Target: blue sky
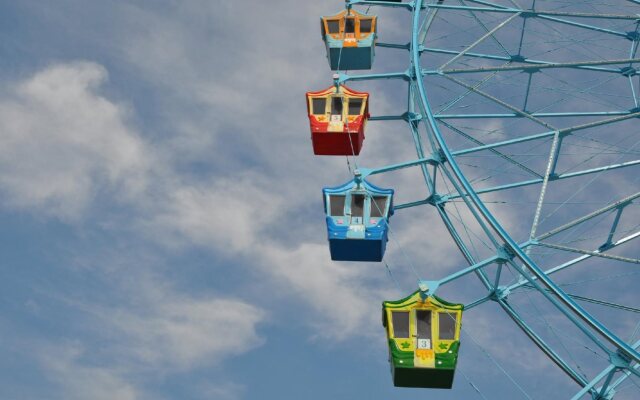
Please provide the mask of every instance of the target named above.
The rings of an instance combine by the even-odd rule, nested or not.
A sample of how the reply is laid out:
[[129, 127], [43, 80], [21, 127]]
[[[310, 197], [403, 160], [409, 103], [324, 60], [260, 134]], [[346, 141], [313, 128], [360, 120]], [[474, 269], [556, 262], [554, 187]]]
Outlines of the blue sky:
[[[398, 289], [381, 264], [330, 262], [322, 208], [321, 187], [340, 184], [350, 178], [343, 159], [312, 156], [303, 92], [322, 89], [332, 82], [318, 28], [319, 16], [337, 12], [343, 3], [282, 0], [266, 2], [69, 0], [49, 1], [0, 2], [0, 252], [3, 256], [0, 284], [0, 399], [78, 400], [213, 399], [398, 399], [415, 396], [445, 399], [482, 399], [471, 383], [495, 399], [521, 398], [497, 364], [541, 398], [575, 390], [494, 307], [481, 308], [464, 322], [468, 330], [454, 390], [430, 392], [392, 387], [380, 314], [381, 300], [403, 298], [415, 285], [415, 278], [400, 251], [390, 251], [390, 262], [397, 267]], [[426, 208], [393, 217], [414, 260], [429, 260], [418, 266], [422, 278], [441, 276], [465, 264], [434, 211]], [[399, 154], [411, 156], [411, 141], [387, 141], [381, 131], [407, 131], [405, 126], [395, 122], [372, 125], [366, 144], [370, 161], [382, 166]], [[404, 92], [388, 82], [354, 85], [355, 89], [370, 90], [375, 113], [403, 112]], [[409, 17], [405, 11], [381, 11], [381, 34], [389, 41], [407, 41]], [[417, 175], [409, 171], [391, 175], [386, 183], [410, 186], [409, 194], [419, 196], [425, 189], [411, 184]], [[407, 58], [396, 53], [378, 58], [383, 70], [405, 68]], [[464, 286], [464, 301], [482, 295], [479, 284]], [[456, 302], [456, 288], [442, 294]], [[505, 332], [508, 342], [496, 338], [496, 331]]]

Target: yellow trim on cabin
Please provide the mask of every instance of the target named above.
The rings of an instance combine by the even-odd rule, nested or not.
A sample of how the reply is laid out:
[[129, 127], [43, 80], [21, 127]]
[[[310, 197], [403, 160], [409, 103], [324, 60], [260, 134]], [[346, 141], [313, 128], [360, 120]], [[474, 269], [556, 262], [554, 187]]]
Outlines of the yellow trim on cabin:
[[[331, 115], [331, 99], [335, 97], [343, 97], [342, 120], [348, 120], [348, 122], [354, 122], [356, 118], [364, 115], [368, 100], [368, 95], [364, 94], [363, 95], [348, 92], [342, 89], [344, 88], [340, 86], [340, 90], [327, 91], [320, 94], [307, 96], [308, 106], [311, 111], [311, 114], [315, 116], [326, 116]], [[358, 115], [348, 115], [350, 99], [362, 99], [360, 110]], [[318, 99], [323, 98], [326, 100], [324, 113], [317, 113], [313, 106], [313, 99]], [[329, 120], [326, 119], [320, 122], [326, 122]]]
[[[434, 353], [443, 353], [447, 352], [453, 343], [460, 340], [461, 321], [463, 305], [455, 306], [445, 305], [433, 297], [428, 297], [423, 301], [418, 291], [415, 294], [409, 297], [403, 302], [399, 304], [392, 304], [385, 302], [384, 305], [387, 324], [387, 336], [395, 341], [398, 348], [404, 351], [411, 351], [420, 352], [420, 356], [416, 355], [416, 363], [419, 359], [420, 364], [424, 366], [426, 354], [431, 354], [422, 350], [428, 350]], [[417, 349], [416, 310], [427, 310], [431, 311], [431, 349]], [[409, 312], [409, 332], [410, 338], [395, 338], [394, 333], [392, 312]], [[456, 320], [454, 336], [454, 339], [440, 339], [440, 314], [448, 314], [455, 315]], [[410, 345], [406, 345], [407, 340]]]
[[[348, 44], [349, 39], [355, 39], [360, 40], [376, 33], [377, 25], [377, 16], [369, 16], [358, 12], [352, 9], [348, 17], [355, 19], [355, 33], [351, 34], [345, 34], [345, 21], [347, 17], [347, 10], [344, 10], [337, 14], [332, 16], [322, 17], [324, 28], [324, 32], [329, 35], [335, 40], [344, 40], [347, 47], [352, 46], [357, 46], [357, 44]], [[360, 30], [360, 20], [372, 19], [371, 30], [369, 33], [362, 33]], [[328, 23], [330, 21], [338, 21], [339, 25], [339, 33], [330, 33]]]

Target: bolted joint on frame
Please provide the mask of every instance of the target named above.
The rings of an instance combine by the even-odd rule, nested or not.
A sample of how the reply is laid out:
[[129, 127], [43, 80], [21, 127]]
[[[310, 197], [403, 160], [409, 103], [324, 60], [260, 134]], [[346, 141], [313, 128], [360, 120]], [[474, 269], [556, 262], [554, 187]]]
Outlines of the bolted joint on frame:
[[438, 149], [431, 154], [431, 158], [434, 160], [436, 165], [443, 164], [447, 161], [446, 155], [443, 149]]
[[[525, 62], [526, 59], [527, 58], [519, 54], [515, 55], [511, 55], [510, 57], [510, 61], [515, 62]], [[536, 70], [539, 71], [539, 70], [540, 69]]]
[[612, 365], [618, 368], [623, 369], [628, 369], [630, 366], [631, 358], [620, 350], [618, 350], [614, 353], [610, 353], [610, 361]]
[[408, 77], [404, 80], [407, 80], [409, 82], [415, 81], [416, 77], [417, 78], [415, 69], [413, 68], [409, 68], [405, 73], [406, 77]]
[[435, 193], [426, 198], [426, 202], [434, 206], [442, 205], [447, 203], [448, 199], [447, 197], [436, 193]]
[[636, 75], [638, 71], [635, 68], [628, 66], [627, 67], [621, 68], [620, 71], [621, 74], [626, 77], [632, 77]]
[[507, 300], [508, 296], [510, 295], [511, 291], [508, 286], [499, 286], [492, 292], [491, 297], [490, 295], [492, 301]]
[[[409, 11], [414, 11], [416, 5], [415, 0], [408, 2], [396, 1], [390, 2], [392, 1], [368, 0], [345, 0], [345, 2], [348, 7], [352, 7], [354, 5], [367, 5], [371, 6], [373, 5], [378, 6], [395, 7], [400, 8], [404, 8]], [[423, 9], [427, 7], [423, 5], [421, 8]]]
[[613, 243], [609, 242], [607, 242], [598, 247], [598, 252], [602, 253], [614, 247]]
[[512, 250], [505, 245], [503, 245], [503, 246], [497, 249], [497, 253], [498, 261], [504, 263], [512, 260], [515, 256], [515, 255]]
[[417, 122], [422, 120], [423, 118], [421, 114], [417, 114], [412, 112], [406, 112], [401, 115], [402, 119], [409, 123]]
[[418, 287], [420, 292], [420, 296], [424, 301], [428, 296], [436, 294], [435, 293], [440, 285], [440, 281], [418, 280]]
[[535, 11], [531, 10], [522, 10], [520, 13], [520, 17], [524, 18], [522, 19], [532, 18], [537, 16], [537, 14]]
[[640, 41], [640, 32], [636, 31], [628, 31], [630, 32], [626, 32], [626, 37], [628, 40], [635, 41]]
[[613, 400], [616, 393], [615, 389], [611, 388], [609, 389], [608, 389], [606, 393], [602, 395], [597, 395], [599, 396], [594, 399], [596, 400]]

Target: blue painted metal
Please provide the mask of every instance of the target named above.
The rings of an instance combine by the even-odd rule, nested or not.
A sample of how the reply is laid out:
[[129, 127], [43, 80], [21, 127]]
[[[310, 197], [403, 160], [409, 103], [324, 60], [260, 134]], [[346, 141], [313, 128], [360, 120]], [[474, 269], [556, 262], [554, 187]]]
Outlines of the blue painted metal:
[[[599, 381], [606, 377], [606, 379], [602, 386], [598, 390], [596, 400], [612, 399], [615, 393], [614, 389], [618, 386], [631, 374], [638, 376], [640, 376], [638, 370], [640, 364], [630, 367], [629, 359], [617, 353], [611, 354], [611, 364], [594, 378], [579, 392], [571, 400], [578, 400], [584, 396], [587, 392], [595, 387]], [[625, 369], [625, 375], [620, 378], [611, 385], [611, 382], [615, 371]], [[640, 346], [640, 341], [636, 341], [631, 347], [637, 350]]]
[[414, 1], [403, 2], [400, 0], [375, 1], [359, 0], [347, 0], [346, 2], [349, 6], [356, 5], [365, 5], [380, 6], [398, 8], [404, 8], [410, 10], [412, 10], [414, 6]]
[[501, 259], [499, 256], [494, 256], [489, 258], [468, 267], [454, 273], [440, 280], [439, 281], [440, 285], [444, 285], [460, 278], [465, 275], [475, 271], [498, 261]]
[[327, 51], [327, 55], [331, 70], [364, 70], [372, 68], [373, 61], [375, 54], [375, 47], [370, 39], [358, 40], [358, 47], [346, 48], [342, 47], [342, 41], [338, 40], [329, 39], [325, 39]]
[[390, 115], [388, 116], [373, 116], [369, 118], [369, 121], [386, 121], [401, 120], [405, 120], [405, 116], [403, 115]]
[[612, 14], [600, 14], [588, 13], [570, 12], [537, 10], [531, 10], [519, 9], [495, 5], [495, 7], [487, 7], [457, 6], [438, 3], [436, 4], [426, 4], [427, 7], [431, 8], [455, 10], [502, 13], [521, 13], [526, 17], [530, 17], [534, 16], [538, 17], [543, 16], [566, 16], [580, 18], [609, 19], [630, 20], [638, 20], [638, 15]]
[[467, 310], [475, 307], [485, 303], [489, 301], [493, 300], [493, 294], [490, 293], [490, 294], [471, 302], [472, 303], [465, 304], [465, 310]]
[[[628, 162], [622, 163], [584, 170], [571, 173], [567, 173], [553, 176], [548, 180], [553, 181], [566, 179], [596, 173], [638, 165], [640, 164], [640, 159]], [[544, 179], [536, 179], [501, 185], [483, 189], [475, 190], [473, 194], [483, 194], [505, 190], [542, 183]], [[445, 197], [449, 200], [465, 197], [465, 195], [457, 194]], [[470, 193], [469, 195], [473, 197]]]
[[[518, 245], [510, 236], [484, 204], [457, 164], [441, 134], [437, 123], [431, 110], [423, 81], [419, 78], [416, 82], [419, 91], [421, 102], [432, 132], [457, 179], [464, 188], [468, 197], [481, 215], [483, 220], [487, 222], [509, 249], [553, 294], [546, 296], [553, 305], [599, 346], [601, 341], [582, 323], [587, 325], [610, 343], [622, 351], [636, 362], [640, 361], [640, 354], [593, 317], [574, 301], [544, 273], [536, 264]], [[420, 54], [416, 46], [418, 33], [417, 29], [420, 25], [420, 12], [416, 11], [414, 15], [414, 28], [412, 38], [413, 67], [415, 71], [415, 76], [420, 76]], [[524, 275], [524, 273], [516, 263], [510, 261], [510, 264]], [[422, 0], [416, 0], [416, 10], [421, 10]], [[542, 295], [546, 294], [543, 290]]]
[[408, 50], [410, 49], [410, 44], [401, 44], [385, 43], [379, 42], [375, 45], [378, 47], [393, 48], [395, 49]]
[[[542, 178], [542, 175], [523, 164], [519, 162], [513, 158], [493, 148], [490, 148], [489, 151], [494, 154], [512, 164], [516, 166], [531, 175]], [[441, 121], [442, 124], [454, 132], [460, 135], [466, 139], [475, 143], [481, 146], [487, 145], [473, 136], [468, 134], [454, 126], [444, 121]]]
[[638, 371], [640, 368], [640, 364], [637, 364], [630, 369], [622, 371], [622, 376], [618, 378], [615, 382], [612, 383], [607, 391], [605, 399], [606, 400], [612, 399], [616, 392], [616, 388], [622, 384], [627, 378], [629, 378], [633, 371], [636, 371], [636, 377]]
[[540, 16], [540, 18], [573, 26], [588, 29], [594, 31], [611, 34], [622, 37], [626, 37], [625, 33], [604, 28], [582, 23], [578, 23], [574, 21], [570, 21], [565, 19], [557, 18], [549, 16]]
[[368, 176], [397, 170], [426, 164], [437, 164], [438, 160], [432, 157], [426, 157], [421, 159], [411, 161], [403, 163], [393, 164], [388, 166], [371, 169], [360, 168], [359, 173], [364, 177]]
[[[608, 112], [584, 112], [550, 113], [538, 113], [534, 112], [530, 114], [535, 117], [573, 117], [596, 116], [619, 116], [632, 114], [630, 111], [612, 111]], [[452, 119], [483, 119], [522, 118], [522, 116], [517, 114], [511, 113], [513, 114], [436, 114], [435, 118], [439, 120]]]
[[[522, 138], [513, 139], [486, 145], [468, 149], [455, 151], [450, 154], [456, 156], [503, 146], [539, 139], [547, 138], [555, 135], [556, 130], [552, 130], [552, 131], [536, 134], [520, 137]], [[574, 132], [612, 123], [618, 122], [637, 117], [640, 117], [640, 112], [634, 111], [621, 116], [609, 119], [597, 121], [580, 125], [564, 128], [557, 130], [561, 136], [565, 136]]]
[[[563, 270], [571, 267], [581, 262], [594, 256], [595, 255], [589, 254], [584, 255], [576, 258], [563, 263], [555, 267], [549, 269], [544, 272], [547, 276], [554, 274]], [[609, 247], [609, 249], [619, 246], [640, 237], [640, 230], [619, 240], [613, 243]], [[527, 284], [524, 282], [520, 282], [509, 286], [509, 290], [515, 290]], [[526, 247], [525, 245], [521, 245], [522, 248]], [[537, 278], [535, 277], [532, 279], [537, 280]], [[597, 252], [600, 250], [596, 250], [593, 252]]]
[[621, 217], [624, 210], [625, 206], [629, 204], [630, 203], [626, 203], [617, 208], [617, 210], [616, 215], [613, 222], [608, 236], [606, 241], [599, 248], [599, 250], [603, 251], [609, 248], [609, 247], [612, 243], [612, 240], [614, 235], [616, 231]]
[[611, 204], [594, 211], [582, 217], [575, 219], [536, 237], [536, 240], [543, 240], [566, 230], [584, 222], [614, 209], [624, 208], [625, 207], [636, 199], [640, 197], [640, 192], [625, 197]]
[[[512, 57], [508, 57], [488, 54], [481, 53], [467, 52], [465, 55], [469, 57], [481, 58], [506, 61], [514, 61]], [[458, 51], [420, 46], [419, 51], [421, 52], [429, 52], [441, 54], [450, 54], [455, 55], [460, 53]], [[575, 69], [582, 69], [605, 72], [620, 73], [620, 70], [616, 68], [607, 68], [587, 66], [576, 66]], [[520, 62], [531, 64], [545, 65], [552, 63], [548, 61], [523, 58]]]
[[[323, 194], [330, 251], [332, 260], [341, 261], [382, 261], [388, 239], [388, 224], [393, 211], [393, 190], [380, 188], [359, 177], [340, 186], [323, 189]], [[386, 199], [383, 205], [373, 199]], [[332, 201], [338, 202], [332, 205]]]
[[[506, 65], [491, 67], [462, 68], [444, 69], [441, 67], [435, 70], [424, 69], [420, 72], [424, 75], [456, 74], [481, 73], [500, 71], [521, 71], [534, 73], [544, 69], [582, 69], [581, 67], [601, 65], [611, 65], [631, 63], [638, 63], [640, 61], [637, 57], [632, 59], [621, 59], [601, 61], [585, 61], [561, 63], [533, 63], [521, 65]], [[600, 69], [600, 71], [621, 74], [625, 76], [636, 73], [635, 69], [622, 68]]]
[[438, 281], [418, 280], [418, 287], [420, 291], [420, 297], [424, 300], [431, 295], [435, 295], [441, 283]]
[[350, 81], [376, 80], [395, 79], [400, 79], [409, 81], [411, 78], [409, 70], [404, 72], [383, 73], [375, 74], [349, 75], [341, 73], [339, 75], [338, 82], [341, 84]]
[[427, 199], [411, 202], [399, 204], [394, 206], [394, 209], [397, 210], [419, 206], [433, 203], [433, 199], [430, 195]]

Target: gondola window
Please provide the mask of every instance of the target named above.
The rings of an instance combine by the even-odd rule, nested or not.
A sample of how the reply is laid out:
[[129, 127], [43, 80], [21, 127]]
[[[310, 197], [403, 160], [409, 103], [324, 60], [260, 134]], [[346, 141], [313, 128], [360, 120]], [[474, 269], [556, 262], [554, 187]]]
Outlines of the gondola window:
[[409, 319], [409, 312], [396, 312], [392, 312], [393, 334], [395, 338], [410, 338]]

